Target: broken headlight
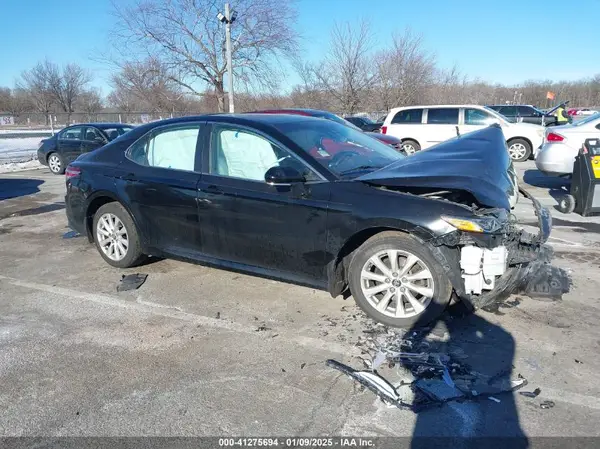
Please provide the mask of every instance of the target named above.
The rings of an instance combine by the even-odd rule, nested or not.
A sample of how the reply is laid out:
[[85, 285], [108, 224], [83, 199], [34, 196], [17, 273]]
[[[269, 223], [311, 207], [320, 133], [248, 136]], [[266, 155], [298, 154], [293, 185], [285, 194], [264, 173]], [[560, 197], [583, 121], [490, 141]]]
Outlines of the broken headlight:
[[492, 216], [466, 218], [446, 216], [440, 217], [446, 222], [455, 227], [456, 229], [467, 232], [486, 233], [493, 233], [504, 227], [505, 221]]

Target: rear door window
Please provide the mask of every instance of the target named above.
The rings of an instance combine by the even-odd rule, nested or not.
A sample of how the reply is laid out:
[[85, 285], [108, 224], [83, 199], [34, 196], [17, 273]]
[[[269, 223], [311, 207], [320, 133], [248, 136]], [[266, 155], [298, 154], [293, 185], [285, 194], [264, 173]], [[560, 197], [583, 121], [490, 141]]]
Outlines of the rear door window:
[[534, 116], [538, 115], [536, 114], [534, 109], [528, 106], [519, 106], [517, 107], [518, 115], [522, 117], [528, 117]]
[[127, 157], [138, 164], [146, 166], [189, 171], [195, 171], [196, 150], [200, 128], [200, 125], [177, 125], [172, 127], [156, 130], [136, 142], [128, 151]]
[[402, 110], [397, 112], [393, 118], [391, 124], [413, 124], [422, 122], [423, 109], [408, 109], [406, 110]]
[[458, 124], [459, 110], [458, 108], [432, 108], [428, 110], [427, 124], [449, 124], [454, 125]]

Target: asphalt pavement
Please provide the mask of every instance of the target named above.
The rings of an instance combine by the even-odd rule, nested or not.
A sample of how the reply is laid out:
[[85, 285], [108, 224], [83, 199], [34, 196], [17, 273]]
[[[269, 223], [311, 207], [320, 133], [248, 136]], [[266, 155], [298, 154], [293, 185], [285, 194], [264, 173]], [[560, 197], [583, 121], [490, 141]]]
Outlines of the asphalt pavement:
[[[330, 298], [326, 292], [174, 260], [156, 260], [136, 269], [118, 270], [107, 265], [85, 238], [65, 238], [64, 177], [52, 175], [45, 169], [0, 175], [0, 385], [0, 428], [3, 436], [268, 436], [313, 436], [320, 435], [387, 436], [600, 436], [600, 386], [598, 382], [600, 343], [600, 219], [561, 214], [553, 209], [555, 227], [550, 242], [556, 253], [553, 264], [566, 270], [572, 278], [571, 290], [559, 301], [540, 301], [520, 295], [511, 297], [510, 305], [497, 311], [445, 318], [428, 338], [479, 370], [507, 368], [511, 377], [526, 377], [528, 392], [540, 387], [540, 395], [532, 399], [514, 392], [474, 401], [453, 402], [418, 413], [386, 406], [368, 390], [362, 391], [352, 381], [324, 364], [329, 357], [362, 369], [363, 345], [374, 327], [350, 299]], [[520, 176], [532, 194], [551, 208], [565, 187], [563, 181], [539, 175], [532, 161], [517, 165]], [[123, 274], [144, 273], [149, 277], [137, 291], [117, 292], [116, 288]], [[522, 223], [533, 225], [536, 219], [529, 202], [522, 197], [514, 212]], [[552, 408], [541, 408], [543, 401], [552, 401]]]

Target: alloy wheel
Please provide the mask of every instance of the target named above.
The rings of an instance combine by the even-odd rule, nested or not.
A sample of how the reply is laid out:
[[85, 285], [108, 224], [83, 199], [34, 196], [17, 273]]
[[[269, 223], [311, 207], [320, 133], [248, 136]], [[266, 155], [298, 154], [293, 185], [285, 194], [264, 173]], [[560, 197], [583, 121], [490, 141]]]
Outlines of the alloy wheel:
[[527, 151], [527, 149], [524, 144], [520, 143], [513, 143], [509, 148], [509, 153], [510, 157], [514, 160], [518, 160], [522, 158], [526, 155]]
[[416, 151], [415, 147], [412, 144], [408, 143], [403, 143], [402, 145], [402, 149], [405, 153], [406, 155], [410, 155], [415, 153]]
[[48, 165], [50, 169], [53, 173], [59, 173], [61, 169], [61, 162], [59, 157], [55, 154], [51, 154], [48, 159]]
[[123, 259], [127, 254], [129, 243], [128, 234], [124, 224], [117, 216], [111, 213], [106, 213], [101, 216], [97, 223], [96, 227], [98, 244], [103, 253], [112, 260], [119, 261]]
[[361, 271], [361, 286], [362, 292], [371, 306], [381, 313], [394, 318], [409, 318], [420, 314], [425, 310], [432, 300], [435, 288], [432, 272], [420, 258], [409, 252], [401, 250], [389, 249], [377, 253], [368, 259]]

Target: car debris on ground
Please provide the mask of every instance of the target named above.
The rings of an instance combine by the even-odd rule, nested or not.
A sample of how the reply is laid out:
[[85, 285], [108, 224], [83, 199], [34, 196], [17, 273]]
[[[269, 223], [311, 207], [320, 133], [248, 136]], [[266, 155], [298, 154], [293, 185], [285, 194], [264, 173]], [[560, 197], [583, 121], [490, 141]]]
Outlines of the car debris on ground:
[[128, 291], [138, 289], [142, 285], [143, 285], [149, 275], [145, 274], [135, 273], [137, 274], [123, 275], [122, 276], [120, 283], [117, 287], [118, 292]]
[[[361, 347], [365, 356], [360, 358], [365, 369], [356, 369], [332, 359], [327, 360], [327, 365], [345, 374], [362, 386], [377, 395], [385, 404], [417, 413], [434, 406], [438, 406], [451, 401], [488, 400], [498, 403], [502, 401], [502, 394], [511, 393], [527, 385], [528, 381], [521, 375], [511, 378], [512, 369], [506, 369], [492, 375], [487, 375], [471, 368], [465, 361], [469, 358], [460, 347], [449, 346], [446, 352], [438, 352], [435, 348], [435, 340], [443, 340], [445, 336], [443, 332], [432, 329], [406, 332], [376, 324], [373, 328], [363, 331], [368, 337], [360, 337], [357, 346]], [[396, 368], [395, 381], [384, 377], [376, 370], [380, 368]], [[533, 393], [528, 392], [522, 396], [536, 397], [541, 391], [538, 387]], [[428, 339], [423, 338], [428, 333]]]

